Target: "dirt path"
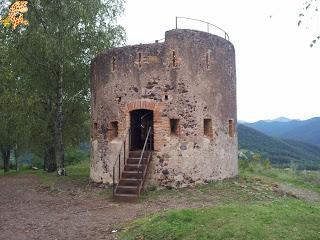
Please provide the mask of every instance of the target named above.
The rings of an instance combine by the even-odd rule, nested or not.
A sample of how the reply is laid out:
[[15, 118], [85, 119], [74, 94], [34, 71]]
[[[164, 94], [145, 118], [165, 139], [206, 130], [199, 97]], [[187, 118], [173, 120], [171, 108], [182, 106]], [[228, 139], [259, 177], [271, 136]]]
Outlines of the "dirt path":
[[277, 187], [279, 191], [280, 191], [290, 196], [310, 202], [314, 203], [315, 202], [320, 202], [320, 196], [318, 193], [311, 190], [299, 188], [294, 187], [287, 184], [280, 183]]

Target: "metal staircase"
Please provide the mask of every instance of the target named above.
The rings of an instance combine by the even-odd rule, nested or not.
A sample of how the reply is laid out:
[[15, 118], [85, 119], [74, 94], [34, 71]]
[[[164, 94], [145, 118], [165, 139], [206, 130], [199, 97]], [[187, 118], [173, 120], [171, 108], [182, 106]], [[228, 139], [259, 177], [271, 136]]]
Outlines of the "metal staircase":
[[152, 155], [152, 139], [151, 134], [152, 129], [153, 128], [149, 127], [147, 135], [142, 150], [138, 150], [126, 152], [126, 145], [129, 138], [129, 148], [130, 150], [131, 143], [130, 128], [126, 135], [119, 153], [118, 158], [115, 162], [113, 169], [113, 195], [114, 199], [122, 201], [137, 201], [143, 188], [149, 165]]

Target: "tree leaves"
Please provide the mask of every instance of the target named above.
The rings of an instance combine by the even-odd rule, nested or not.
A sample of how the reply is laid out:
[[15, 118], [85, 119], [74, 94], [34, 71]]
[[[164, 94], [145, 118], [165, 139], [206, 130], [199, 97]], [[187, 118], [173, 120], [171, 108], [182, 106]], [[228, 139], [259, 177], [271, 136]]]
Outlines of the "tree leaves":
[[[298, 26], [302, 26], [302, 23], [306, 21], [305, 17], [311, 17], [315, 14], [318, 14], [319, 4], [319, 0], [307, 0], [309, 1], [305, 2], [305, 5], [302, 10], [303, 12], [299, 14], [299, 17]], [[316, 44], [319, 39], [317, 36], [315, 39], [313, 39], [309, 45], [311, 47], [312, 47]], [[314, 21], [316, 21], [315, 19]]]
[[[122, 27], [116, 24], [116, 17], [123, 12], [123, 0], [38, 0], [29, 2], [28, 18], [30, 25], [26, 28], [19, 28], [19, 31], [9, 31], [5, 29], [0, 35], [4, 37], [0, 45], [0, 56], [5, 55], [4, 59], [0, 58], [0, 62], [5, 61], [4, 65], [0, 67], [0, 86], [3, 86], [5, 91], [9, 91], [11, 96], [6, 98], [8, 102], [7, 109], [11, 103], [10, 98], [16, 94], [18, 96], [17, 92], [11, 90], [15, 89], [19, 92], [24, 92], [21, 96], [21, 102], [17, 102], [16, 106], [23, 106], [28, 116], [27, 121], [29, 131], [26, 142], [31, 150], [42, 158], [47, 147], [53, 144], [54, 134], [53, 128], [57, 107], [56, 103], [59, 74], [61, 74], [59, 66], [63, 65], [63, 95], [62, 99], [63, 111], [63, 126], [64, 143], [67, 147], [71, 147], [89, 139], [89, 91], [90, 61], [95, 55], [104, 50], [122, 44], [125, 38], [125, 33]], [[26, 121], [24, 115], [18, 111], [14, 111], [19, 115], [18, 119]], [[5, 80], [1, 79], [4, 74], [7, 76]], [[1, 67], [7, 70], [2, 72]], [[11, 130], [16, 130], [8, 125]], [[4, 124], [9, 124], [9, 120]], [[21, 130], [20, 126], [17, 131]]]

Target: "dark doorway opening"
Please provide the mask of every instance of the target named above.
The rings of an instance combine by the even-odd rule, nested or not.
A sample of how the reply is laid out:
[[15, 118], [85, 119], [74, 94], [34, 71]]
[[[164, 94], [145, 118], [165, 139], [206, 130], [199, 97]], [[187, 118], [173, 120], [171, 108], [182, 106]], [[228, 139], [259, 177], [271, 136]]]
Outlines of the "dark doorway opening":
[[130, 112], [130, 116], [131, 138], [131, 144], [130, 149], [133, 150], [142, 150], [146, 139], [149, 128], [150, 126], [151, 128], [151, 135], [150, 140], [147, 144], [151, 144], [151, 149], [153, 149], [153, 111], [144, 109], [138, 109], [140, 110], [135, 110]]

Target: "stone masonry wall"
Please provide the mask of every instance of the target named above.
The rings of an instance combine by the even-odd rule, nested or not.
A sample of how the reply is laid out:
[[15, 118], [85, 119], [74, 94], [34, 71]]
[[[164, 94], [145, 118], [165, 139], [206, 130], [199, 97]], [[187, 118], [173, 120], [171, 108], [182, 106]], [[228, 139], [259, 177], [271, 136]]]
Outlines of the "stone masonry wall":
[[[153, 111], [154, 121], [154, 153], [148, 175], [147, 185], [152, 185], [170, 187], [181, 187], [197, 183], [237, 176], [237, 165], [236, 100], [236, 87], [235, 54], [233, 45], [228, 41], [220, 37], [203, 32], [191, 30], [171, 30], [166, 33], [165, 42], [152, 44], [129, 46], [115, 49], [99, 55], [92, 61], [91, 100], [92, 121], [91, 140], [91, 167], [90, 176], [94, 182], [112, 183], [112, 167], [117, 155], [124, 136], [130, 125], [130, 111], [138, 109], [147, 109]], [[176, 119], [178, 129], [177, 134], [171, 134], [170, 119]], [[113, 130], [116, 121], [118, 136], [110, 134]]]

